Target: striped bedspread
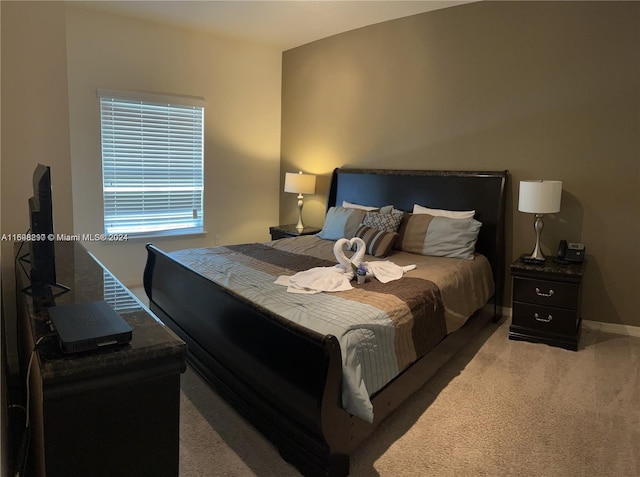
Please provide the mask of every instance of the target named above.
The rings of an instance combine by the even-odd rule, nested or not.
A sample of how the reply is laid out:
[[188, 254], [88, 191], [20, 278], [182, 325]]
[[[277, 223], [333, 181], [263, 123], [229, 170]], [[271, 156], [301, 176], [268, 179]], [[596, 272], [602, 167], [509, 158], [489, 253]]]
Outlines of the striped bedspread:
[[432, 349], [447, 333], [443, 303], [438, 286], [424, 278], [407, 276], [385, 284], [373, 279], [362, 285], [353, 282], [354, 289], [337, 293], [323, 293], [310, 295], [287, 293], [286, 287], [273, 283], [279, 275], [289, 275], [315, 267], [333, 267], [337, 262], [326, 258], [329, 254], [325, 248], [333, 246], [333, 242], [317, 239], [312, 244], [320, 249], [311, 255], [283, 249], [283, 243], [288, 244], [288, 240], [278, 241], [278, 247], [273, 247], [274, 243], [238, 245], [177, 251], [170, 254], [173, 258], [211, 280], [232, 290], [237, 294], [272, 312], [322, 334], [335, 335], [340, 342], [343, 364], [343, 405], [347, 411], [368, 421], [373, 422], [373, 410], [370, 397], [417, 359]]

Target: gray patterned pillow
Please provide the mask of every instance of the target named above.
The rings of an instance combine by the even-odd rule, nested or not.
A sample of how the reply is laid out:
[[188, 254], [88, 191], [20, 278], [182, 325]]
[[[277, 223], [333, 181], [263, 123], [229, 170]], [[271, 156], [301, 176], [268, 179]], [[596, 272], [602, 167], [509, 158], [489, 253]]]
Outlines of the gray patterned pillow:
[[363, 219], [362, 224], [368, 227], [386, 232], [398, 232], [403, 217], [403, 213], [396, 213], [396, 212], [385, 214], [375, 211], [367, 211]]

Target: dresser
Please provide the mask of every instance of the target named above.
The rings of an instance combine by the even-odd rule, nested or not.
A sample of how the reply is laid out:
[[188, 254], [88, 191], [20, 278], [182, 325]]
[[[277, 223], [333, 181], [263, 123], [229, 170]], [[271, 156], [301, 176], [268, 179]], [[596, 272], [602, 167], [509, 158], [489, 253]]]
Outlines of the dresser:
[[571, 350], [577, 350], [581, 331], [581, 303], [582, 285], [585, 263], [558, 264], [551, 259], [542, 264], [533, 264], [524, 262], [521, 257], [510, 265], [513, 286], [512, 321], [509, 330], [509, 339], [523, 340], [556, 346]]
[[[180, 375], [185, 369], [186, 344], [160, 322], [78, 242], [55, 242], [57, 282], [71, 289], [63, 294], [57, 287], [43, 286], [21, 291], [29, 286], [28, 267], [21, 263], [16, 264], [16, 274], [20, 367], [24, 380], [29, 376], [29, 397], [30, 441], [26, 470], [27, 476], [50, 477], [178, 476]], [[132, 340], [129, 344], [106, 346], [97, 350], [71, 354], [63, 354], [49, 321], [48, 307], [92, 302], [105, 301], [132, 327]]]

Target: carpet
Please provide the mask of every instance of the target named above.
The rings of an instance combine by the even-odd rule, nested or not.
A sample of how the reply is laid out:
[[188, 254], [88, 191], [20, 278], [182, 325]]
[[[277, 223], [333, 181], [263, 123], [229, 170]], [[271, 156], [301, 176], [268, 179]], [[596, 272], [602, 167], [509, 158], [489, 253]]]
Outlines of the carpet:
[[[509, 319], [496, 324], [490, 324], [460, 353], [456, 355], [394, 413], [351, 455], [351, 476], [471, 476], [640, 477], [640, 339], [588, 329], [583, 329], [579, 352], [574, 352], [539, 344], [507, 340]], [[197, 373], [190, 368], [182, 376], [180, 450], [180, 477], [300, 476], [298, 472], [281, 458], [277, 450], [210, 389]]]

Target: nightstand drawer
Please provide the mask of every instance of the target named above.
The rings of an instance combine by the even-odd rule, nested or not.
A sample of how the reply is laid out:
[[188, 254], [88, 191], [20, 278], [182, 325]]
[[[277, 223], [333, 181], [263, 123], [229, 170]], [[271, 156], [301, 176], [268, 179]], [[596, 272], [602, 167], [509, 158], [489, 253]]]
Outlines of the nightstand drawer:
[[579, 319], [576, 311], [529, 304], [513, 302], [512, 324], [518, 326], [547, 333], [566, 334], [575, 333]]
[[577, 284], [522, 278], [517, 277], [513, 281], [513, 300], [516, 301], [555, 307], [559, 307], [571, 309], [576, 309], [578, 303], [579, 293], [579, 285]]

